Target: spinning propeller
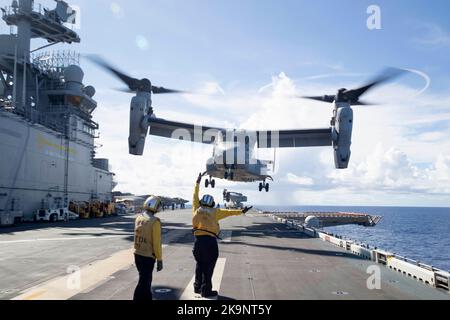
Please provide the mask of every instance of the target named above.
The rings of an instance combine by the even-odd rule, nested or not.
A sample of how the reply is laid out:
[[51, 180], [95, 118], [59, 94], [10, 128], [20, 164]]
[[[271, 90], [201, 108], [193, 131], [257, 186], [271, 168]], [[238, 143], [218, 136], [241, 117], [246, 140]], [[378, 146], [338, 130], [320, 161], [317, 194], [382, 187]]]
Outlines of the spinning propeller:
[[343, 103], [348, 103], [353, 106], [362, 105], [370, 105], [366, 103], [359, 100], [362, 96], [372, 89], [382, 84], [400, 76], [407, 72], [407, 70], [400, 69], [394, 68], [388, 68], [375, 79], [370, 83], [358, 89], [348, 90], [344, 88], [339, 90], [336, 95], [312, 96], [303, 96], [299, 98], [301, 98], [319, 101], [330, 103], [338, 102]]
[[146, 92], [156, 94], [165, 94], [188, 93], [185, 91], [169, 89], [164, 87], [159, 87], [153, 86], [150, 80], [146, 78], [141, 79], [137, 79], [129, 76], [118, 70], [114, 67], [98, 56], [92, 55], [88, 55], [86, 58], [106, 70], [113, 74], [128, 86], [129, 88], [119, 89], [119, 91], [130, 93], [142, 92]]

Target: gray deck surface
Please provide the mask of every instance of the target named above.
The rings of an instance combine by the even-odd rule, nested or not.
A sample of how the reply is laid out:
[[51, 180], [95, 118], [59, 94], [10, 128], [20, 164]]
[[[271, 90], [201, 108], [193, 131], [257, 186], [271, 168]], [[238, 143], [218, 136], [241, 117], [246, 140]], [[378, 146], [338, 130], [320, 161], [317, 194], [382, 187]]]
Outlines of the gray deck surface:
[[[255, 300], [362, 299], [450, 299], [450, 295], [380, 266], [381, 270], [381, 290], [368, 290], [366, 283], [370, 275], [365, 272], [374, 263], [349, 254], [342, 249], [317, 239], [308, 238], [298, 231], [289, 229], [284, 225], [277, 223], [268, 217], [256, 214], [246, 216], [230, 218], [221, 222], [222, 230], [231, 231], [231, 240], [228, 236], [220, 244], [220, 258], [226, 259], [220, 288], [220, 299]], [[101, 220], [77, 221], [56, 226], [46, 224], [42, 230], [30, 226], [30, 230], [0, 229], [0, 299], [8, 299], [18, 295], [23, 290], [37, 284], [64, 274], [67, 266], [75, 264], [81, 266], [100, 259], [104, 259], [115, 252], [129, 248], [132, 242], [133, 217], [128, 216]], [[159, 215], [163, 222], [163, 243], [168, 245], [163, 249], [164, 261], [164, 270], [159, 273], [154, 272], [153, 286], [155, 299], [179, 299], [188, 286], [193, 276], [195, 264], [192, 254], [193, 237], [191, 233], [191, 215], [190, 210], [164, 212]], [[131, 260], [129, 267], [114, 274], [88, 290], [72, 297], [72, 299], [130, 300], [137, 282], [137, 272]]]

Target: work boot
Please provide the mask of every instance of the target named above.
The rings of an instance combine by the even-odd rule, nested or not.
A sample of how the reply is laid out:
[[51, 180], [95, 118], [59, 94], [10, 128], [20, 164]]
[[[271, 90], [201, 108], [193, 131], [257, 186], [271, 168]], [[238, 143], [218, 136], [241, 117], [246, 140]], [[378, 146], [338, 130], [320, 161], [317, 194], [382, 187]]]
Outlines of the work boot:
[[205, 298], [216, 298], [218, 296], [218, 292], [216, 291], [211, 291], [207, 292], [202, 292], [202, 297]]
[[201, 294], [201, 288], [195, 287], [194, 285], [194, 293], [197, 294]]

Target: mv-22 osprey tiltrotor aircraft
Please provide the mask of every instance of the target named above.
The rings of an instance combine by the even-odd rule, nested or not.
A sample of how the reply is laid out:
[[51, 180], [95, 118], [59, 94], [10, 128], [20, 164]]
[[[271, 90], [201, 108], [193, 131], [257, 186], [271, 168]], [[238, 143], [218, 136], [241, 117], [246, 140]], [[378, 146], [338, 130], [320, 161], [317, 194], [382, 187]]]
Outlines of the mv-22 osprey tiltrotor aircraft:
[[152, 106], [152, 94], [187, 93], [182, 91], [153, 86], [148, 79], [136, 79], [128, 76], [113, 67], [97, 56], [88, 56], [89, 59], [112, 73], [124, 82], [128, 87], [123, 91], [137, 94], [131, 100], [130, 117], [129, 152], [133, 155], [143, 155], [147, 134], [156, 136], [214, 145], [213, 157], [207, 161], [207, 174], [210, 178], [206, 180], [205, 186], [215, 188], [215, 178], [241, 182], [255, 182], [260, 181], [259, 190], [269, 192], [269, 180], [274, 181], [268, 173], [268, 166], [272, 162], [255, 159], [253, 155], [254, 148], [292, 148], [332, 146], [334, 151], [335, 167], [339, 169], [347, 169], [350, 160], [353, 123], [353, 106], [367, 104], [359, 100], [361, 96], [374, 87], [387, 81], [401, 74], [405, 70], [395, 69], [389, 69], [376, 79], [366, 86], [354, 90], [340, 89], [336, 95], [329, 95], [313, 97], [300, 97], [334, 104], [330, 128], [258, 131], [241, 130], [210, 127], [172, 121], [159, 118], [155, 116]]

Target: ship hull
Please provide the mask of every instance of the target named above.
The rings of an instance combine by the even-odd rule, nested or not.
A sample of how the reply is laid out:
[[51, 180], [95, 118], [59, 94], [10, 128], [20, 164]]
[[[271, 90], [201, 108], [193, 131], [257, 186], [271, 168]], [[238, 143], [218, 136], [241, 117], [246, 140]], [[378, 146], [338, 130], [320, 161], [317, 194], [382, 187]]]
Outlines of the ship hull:
[[34, 219], [34, 212], [42, 207], [45, 202], [54, 206], [63, 206], [65, 187], [66, 159], [68, 154], [67, 196], [69, 201], [89, 201], [93, 200], [112, 201], [113, 173], [93, 166], [92, 161], [93, 142], [81, 136], [72, 138], [69, 144], [69, 152], [66, 152], [66, 140], [63, 135], [42, 126], [28, 122], [20, 117], [4, 111], [0, 111], [0, 214], [6, 215], [10, 211], [23, 211], [23, 219], [27, 221]]

